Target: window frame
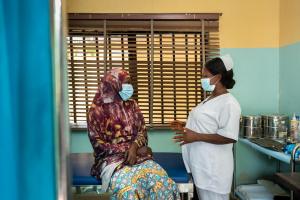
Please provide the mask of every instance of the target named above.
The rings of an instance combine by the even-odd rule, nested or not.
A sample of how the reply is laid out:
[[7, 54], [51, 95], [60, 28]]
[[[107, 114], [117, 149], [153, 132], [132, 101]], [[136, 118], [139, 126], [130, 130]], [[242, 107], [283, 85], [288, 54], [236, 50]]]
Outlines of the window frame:
[[[126, 21], [137, 20], [150, 20], [151, 24], [151, 42], [153, 43], [154, 32], [153, 28], [153, 24], [154, 20], [160, 20], [181, 21], [185, 21], [187, 22], [191, 20], [195, 20], [201, 22], [202, 30], [198, 32], [205, 35], [201, 36], [202, 43], [208, 42], [210, 41], [206, 41], [206, 37], [204, 29], [206, 21], [204, 20], [210, 20], [219, 22], [219, 17], [223, 14], [219, 13], [200, 13], [180, 14], [174, 13], [176, 14], [125, 14], [115, 13], [111, 14], [109, 13], [105, 14], [91, 13], [69, 13], [69, 31], [73, 27], [78, 27], [82, 26], [82, 27], [86, 26], [85, 22], [90, 22], [94, 23], [95, 21], [102, 20], [105, 25], [102, 29], [106, 29], [107, 20], [122, 20]], [[151, 94], [152, 106], [149, 105], [149, 119], [151, 114], [153, 117], [153, 91], [154, 93], [153, 86], [154, 83], [153, 78], [153, 70], [154, 60], [155, 59], [151, 58], [151, 69], [150, 73], [152, 74], [150, 82], [151, 82], [150, 86]], [[86, 125], [82, 126], [78, 125], [71, 125], [71, 130], [77, 131], [86, 130]], [[153, 126], [153, 118], [148, 125], [149, 128], [162, 129], [169, 128], [166, 126]], [[200, 49], [205, 53], [202, 53], [202, 58], [200, 58], [202, 63], [205, 63], [207, 57], [205, 54], [206, 50], [204, 45], [202, 45], [204, 49]], [[108, 63], [107, 54], [106, 52], [105, 57], [106, 55], [104, 67], [105, 66], [104, 72], [107, 70], [107, 61]], [[202, 90], [201, 95], [201, 101], [205, 98], [206, 94]], [[107, 41], [107, 36], [106, 31], [104, 35], [104, 40]], [[219, 23], [216, 28], [219, 29]], [[108, 45], [106, 41], [104, 45]], [[151, 44], [151, 47], [155, 44]], [[176, 112], [176, 109], [173, 110]]]

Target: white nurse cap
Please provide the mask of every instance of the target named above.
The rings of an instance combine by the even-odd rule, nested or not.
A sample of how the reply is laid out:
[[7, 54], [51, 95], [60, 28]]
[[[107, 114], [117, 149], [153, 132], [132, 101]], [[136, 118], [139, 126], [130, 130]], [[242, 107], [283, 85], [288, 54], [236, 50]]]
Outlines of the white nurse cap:
[[229, 54], [225, 54], [227, 55], [220, 56], [220, 58], [223, 62], [227, 71], [231, 70], [233, 67], [233, 63], [234, 65], [232, 58]]

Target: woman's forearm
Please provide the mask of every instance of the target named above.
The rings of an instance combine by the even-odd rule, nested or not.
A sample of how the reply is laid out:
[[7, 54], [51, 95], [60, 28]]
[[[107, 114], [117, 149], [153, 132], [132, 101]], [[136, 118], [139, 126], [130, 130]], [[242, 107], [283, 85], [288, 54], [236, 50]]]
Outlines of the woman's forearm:
[[196, 141], [200, 141], [214, 144], [226, 144], [235, 143], [236, 141], [232, 139], [224, 137], [220, 135], [216, 134], [199, 134], [197, 133], [196, 137]]

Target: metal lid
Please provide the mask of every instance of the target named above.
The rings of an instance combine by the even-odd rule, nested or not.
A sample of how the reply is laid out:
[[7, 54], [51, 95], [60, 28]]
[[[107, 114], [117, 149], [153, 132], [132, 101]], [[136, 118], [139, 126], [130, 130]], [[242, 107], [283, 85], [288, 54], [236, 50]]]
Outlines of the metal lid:
[[288, 116], [279, 114], [272, 114], [274, 115], [270, 115], [269, 114], [268, 119], [288, 119]]
[[247, 116], [242, 116], [243, 119], [261, 119], [261, 116], [257, 115], [245, 115]]

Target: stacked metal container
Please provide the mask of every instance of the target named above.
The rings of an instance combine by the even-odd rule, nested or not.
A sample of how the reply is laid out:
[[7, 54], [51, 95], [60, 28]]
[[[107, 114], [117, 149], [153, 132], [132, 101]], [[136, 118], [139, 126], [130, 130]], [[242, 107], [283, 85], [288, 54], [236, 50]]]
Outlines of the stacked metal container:
[[288, 116], [275, 114], [276, 115], [263, 115], [262, 117], [263, 121], [262, 125], [264, 137], [268, 138], [277, 139], [286, 139], [288, 136], [288, 124], [289, 120]]
[[257, 116], [251, 115], [253, 116], [248, 115], [250, 116], [243, 116], [241, 117], [240, 126], [240, 137], [251, 138], [261, 138], [262, 136], [262, 123], [261, 116]]
[[289, 120], [288, 116], [275, 114], [274, 115], [270, 115], [254, 116], [256, 115], [248, 116], [243, 116], [241, 117], [240, 128], [240, 137], [251, 138], [261, 138], [266, 137], [264, 138], [281, 139], [286, 139], [288, 136], [288, 124]]

